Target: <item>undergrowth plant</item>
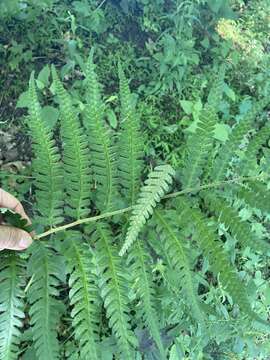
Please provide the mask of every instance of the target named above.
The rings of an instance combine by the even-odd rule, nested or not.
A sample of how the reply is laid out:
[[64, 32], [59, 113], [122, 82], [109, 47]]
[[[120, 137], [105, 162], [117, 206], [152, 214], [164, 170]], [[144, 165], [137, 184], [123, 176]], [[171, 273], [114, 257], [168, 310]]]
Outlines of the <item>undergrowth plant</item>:
[[[225, 72], [224, 68], [220, 69], [201, 112], [195, 132], [188, 136], [182, 158], [183, 168], [174, 170], [169, 164], [160, 164], [151, 170], [143, 185], [144, 156], [143, 152], [144, 140], [127, 79], [120, 63], [118, 68], [121, 109], [118, 131], [112, 132], [104, 118], [105, 108], [91, 53], [85, 68], [83, 111], [79, 112], [61, 81], [54, 66], [51, 70], [55, 95], [60, 109], [60, 130], [48, 127], [42, 115], [33, 73], [29, 85], [30, 106], [27, 122], [33, 145], [33, 187], [36, 238], [27, 256], [5, 251], [0, 254], [0, 360], [18, 359], [25, 351], [33, 351], [35, 358], [43, 360], [66, 359], [98, 360], [103, 359], [177, 359], [178, 337], [188, 330], [205, 347], [216, 339], [213, 323], [225, 321], [236, 327], [239, 321], [249, 326], [255, 324], [269, 330], [266, 313], [259, 314], [252, 307], [245, 280], [240, 277], [236, 262], [230, 255], [226, 246], [227, 236], [233, 238], [235, 248], [250, 249], [256, 253], [268, 254], [270, 249], [269, 239], [260, 237], [253, 231], [251, 222], [241, 217], [241, 210], [247, 207], [256, 208], [261, 215], [269, 216], [270, 193], [267, 187], [268, 173], [258, 166], [259, 161], [264, 162], [267, 155], [266, 146], [270, 136], [269, 124], [257, 126], [254, 121], [264, 111], [270, 100], [266, 98], [255, 101], [251, 110], [233, 126], [227, 141], [220, 146], [214, 138], [215, 127], [219, 122], [218, 106], [222, 98]], [[209, 281], [223, 296], [228, 312], [225, 320], [217, 299], [208, 303]]]

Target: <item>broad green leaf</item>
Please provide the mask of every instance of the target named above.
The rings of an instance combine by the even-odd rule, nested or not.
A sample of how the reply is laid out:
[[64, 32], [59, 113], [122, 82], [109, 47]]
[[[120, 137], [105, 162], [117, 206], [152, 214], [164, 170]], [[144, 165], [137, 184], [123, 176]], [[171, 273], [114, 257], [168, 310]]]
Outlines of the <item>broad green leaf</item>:
[[29, 105], [30, 101], [28, 91], [24, 91], [26, 92], [21, 93], [17, 102], [16, 107], [19, 108], [27, 108]]
[[215, 132], [214, 135], [215, 139], [219, 140], [223, 142], [225, 142], [228, 138], [229, 133], [230, 131], [230, 127], [228, 125], [224, 124], [217, 124], [215, 128]]
[[113, 110], [112, 109], [108, 109], [107, 111], [107, 115], [108, 121], [110, 125], [113, 129], [116, 129], [117, 127], [117, 118]]
[[49, 127], [51, 129], [53, 129], [59, 117], [59, 111], [55, 108], [51, 106], [44, 106], [41, 111], [41, 115], [43, 119]]
[[227, 96], [233, 101], [237, 100], [236, 99], [236, 96], [233, 90], [225, 83], [224, 86], [224, 91]]
[[38, 88], [42, 89], [42, 85], [43, 87], [43, 88], [49, 85], [49, 81], [50, 71], [49, 65], [45, 65], [40, 72], [37, 78], [37, 84]]
[[194, 106], [193, 102], [185, 100], [181, 100], [180, 102], [181, 106], [186, 114], [189, 115], [191, 115], [193, 111], [193, 104]]

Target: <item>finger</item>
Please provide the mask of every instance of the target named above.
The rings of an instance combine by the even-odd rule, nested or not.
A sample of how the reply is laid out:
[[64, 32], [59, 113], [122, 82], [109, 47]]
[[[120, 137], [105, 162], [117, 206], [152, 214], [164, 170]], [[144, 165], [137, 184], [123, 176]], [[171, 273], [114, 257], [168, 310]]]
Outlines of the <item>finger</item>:
[[4, 207], [14, 211], [22, 216], [23, 218], [27, 220], [28, 224], [31, 224], [31, 222], [29, 218], [26, 214], [22, 205], [19, 201], [19, 200], [7, 192], [0, 188], [0, 207]]
[[0, 225], [0, 249], [22, 250], [23, 250], [30, 246], [33, 240], [29, 234], [23, 230], [19, 229], [9, 226], [2, 225], [1, 227]]

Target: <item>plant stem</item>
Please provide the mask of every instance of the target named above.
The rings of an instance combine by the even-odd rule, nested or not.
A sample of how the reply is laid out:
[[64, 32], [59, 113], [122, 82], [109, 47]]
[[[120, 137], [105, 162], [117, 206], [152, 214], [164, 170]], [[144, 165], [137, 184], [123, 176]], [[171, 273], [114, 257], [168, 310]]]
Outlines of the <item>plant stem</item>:
[[57, 232], [62, 231], [75, 226], [90, 222], [94, 222], [101, 219], [114, 216], [115, 215], [123, 213], [130, 211], [134, 207], [128, 207], [126, 208], [117, 210], [110, 212], [104, 213], [96, 216], [80, 219], [70, 223], [54, 228], [35, 236], [34, 239], [40, 239], [47, 236]]
[[[68, 229], [75, 226], [91, 222], [94, 222], [106, 218], [125, 213], [131, 211], [135, 206], [131, 206], [126, 208], [120, 209], [110, 212], [104, 213], [99, 215], [81, 219], [75, 221], [55, 228], [53, 228], [40, 234], [35, 236], [34, 239], [40, 239], [52, 234]], [[261, 176], [240, 177], [228, 180], [210, 183], [196, 187], [184, 189], [180, 191], [165, 195], [162, 199], [172, 198], [186, 194], [199, 191], [206, 189], [220, 187], [220, 186], [238, 182], [258, 180], [265, 180], [270, 177], [270, 176], [263, 176], [259, 175]]]

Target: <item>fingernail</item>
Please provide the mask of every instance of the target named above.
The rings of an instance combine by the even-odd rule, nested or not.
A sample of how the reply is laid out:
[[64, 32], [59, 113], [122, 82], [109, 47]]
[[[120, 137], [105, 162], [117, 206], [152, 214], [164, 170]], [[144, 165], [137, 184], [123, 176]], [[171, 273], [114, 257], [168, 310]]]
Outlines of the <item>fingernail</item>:
[[19, 247], [23, 249], [25, 249], [30, 246], [31, 242], [32, 244], [32, 239], [31, 237], [25, 238], [27, 237], [23, 237], [23, 239], [22, 237], [19, 243]]

